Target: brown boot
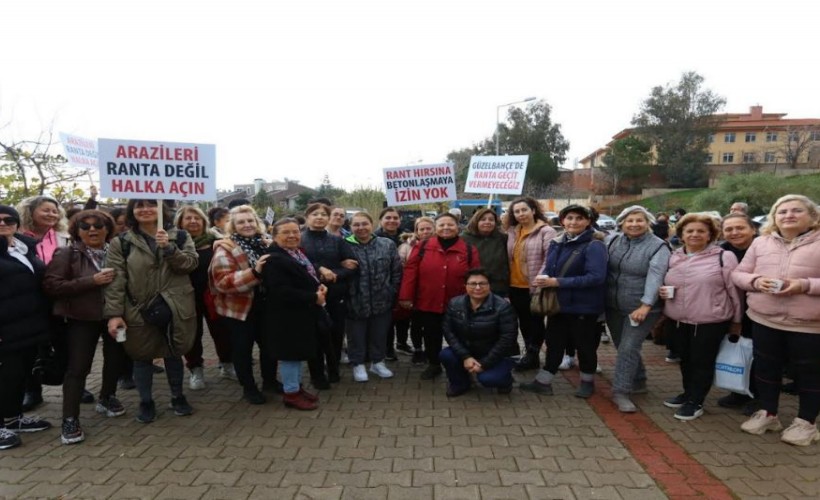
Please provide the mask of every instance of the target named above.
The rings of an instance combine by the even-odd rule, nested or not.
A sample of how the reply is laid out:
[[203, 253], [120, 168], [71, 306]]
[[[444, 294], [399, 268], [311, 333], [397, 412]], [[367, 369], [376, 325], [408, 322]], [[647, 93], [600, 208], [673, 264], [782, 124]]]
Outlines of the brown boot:
[[283, 396], [283, 401], [284, 405], [302, 411], [308, 411], [317, 409], [318, 405], [314, 402], [309, 401], [302, 396], [298, 391], [294, 393], [285, 393]]

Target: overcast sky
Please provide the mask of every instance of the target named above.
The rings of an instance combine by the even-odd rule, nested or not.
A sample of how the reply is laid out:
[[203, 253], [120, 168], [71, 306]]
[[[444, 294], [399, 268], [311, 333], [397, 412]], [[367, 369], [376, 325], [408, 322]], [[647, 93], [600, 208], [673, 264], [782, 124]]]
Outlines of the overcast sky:
[[4, 0], [0, 88], [0, 137], [28, 140], [47, 128], [89, 137], [210, 143], [217, 144], [217, 184], [222, 189], [260, 177], [270, 180], [288, 178], [316, 187], [326, 172], [333, 183], [350, 189], [358, 185], [380, 186], [384, 167], [443, 161], [450, 150], [466, 147], [493, 133], [498, 105], [533, 96], [547, 101], [571, 146], [566, 167], [608, 142], [612, 135], [625, 127], [653, 86], [677, 81], [683, 71], [694, 70], [705, 76], [707, 86], [727, 98], [726, 112], [747, 112], [750, 105], [761, 104], [766, 112], [787, 112], [791, 118], [820, 117], [817, 24], [820, 2], [812, 1], [556, 1], [340, 0], [183, 2], [168, 0], [64, 1]]

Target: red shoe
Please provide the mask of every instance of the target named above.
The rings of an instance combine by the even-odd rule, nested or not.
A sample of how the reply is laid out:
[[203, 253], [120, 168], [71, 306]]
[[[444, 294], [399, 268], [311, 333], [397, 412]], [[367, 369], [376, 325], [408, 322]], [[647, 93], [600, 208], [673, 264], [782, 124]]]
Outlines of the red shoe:
[[300, 389], [298, 393], [302, 398], [310, 402], [315, 403], [319, 401], [319, 397], [317, 395], [310, 393], [306, 391], [300, 385]]
[[312, 402], [304, 398], [300, 392], [296, 392], [294, 393], [285, 393], [283, 396], [283, 401], [284, 405], [302, 411], [308, 411], [317, 409], [318, 405], [314, 402]]

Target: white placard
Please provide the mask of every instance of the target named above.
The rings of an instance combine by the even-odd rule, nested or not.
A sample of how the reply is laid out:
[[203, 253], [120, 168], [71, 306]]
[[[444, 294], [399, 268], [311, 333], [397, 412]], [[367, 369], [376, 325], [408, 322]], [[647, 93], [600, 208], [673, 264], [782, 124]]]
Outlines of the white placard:
[[457, 199], [455, 180], [455, 169], [452, 163], [435, 164], [385, 168], [383, 170], [386, 199], [389, 206], [398, 206], [412, 204], [420, 204], [447, 201]]
[[519, 155], [517, 156], [472, 156], [465, 186], [465, 192], [472, 193], [513, 194], [522, 194], [528, 162], [528, 155]]
[[193, 201], [212, 201], [217, 199], [216, 182], [215, 145], [209, 144], [181, 143], [149, 141], [138, 141], [102, 138], [98, 140], [99, 150], [100, 192], [102, 197], [152, 199], [167, 199]]
[[98, 166], [98, 152], [96, 140], [68, 134], [60, 132], [60, 138], [69, 167], [70, 166], [80, 169], [89, 169], [96, 172]]
[[265, 218], [265, 219], [268, 224], [273, 224], [275, 217], [275, 213], [274, 211], [271, 207], [267, 207]]

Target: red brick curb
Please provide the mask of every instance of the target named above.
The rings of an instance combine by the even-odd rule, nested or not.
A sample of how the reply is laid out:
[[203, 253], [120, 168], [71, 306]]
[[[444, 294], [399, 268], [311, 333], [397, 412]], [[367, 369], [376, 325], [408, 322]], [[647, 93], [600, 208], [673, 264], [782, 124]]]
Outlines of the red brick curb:
[[[647, 472], [663, 489], [670, 498], [679, 499], [691, 498], [728, 499], [736, 498], [728, 487], [716, 478], [702, 465], [694, 459], [645, 414], [640, 412], [629, 414], [621, 413], [611, 401], [611, 385], [604, 378], [596, 377], [596, 393], [587, 400], [589, 404], [618, 439]], [[576, 386], [580, 384], [580, 376], [578, 370], [562, 371], [565, 378]]]

